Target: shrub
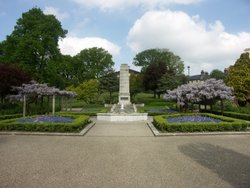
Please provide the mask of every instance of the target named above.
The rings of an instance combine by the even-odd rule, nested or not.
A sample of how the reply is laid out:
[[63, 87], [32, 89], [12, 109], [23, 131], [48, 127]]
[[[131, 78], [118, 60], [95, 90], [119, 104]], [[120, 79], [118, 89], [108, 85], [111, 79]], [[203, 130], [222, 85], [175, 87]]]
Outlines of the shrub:
[[3, 120], [17, 118], [22, 117], [22, 114], [11, 114], [9, 115], [0, 115], [0, 120]]
[[0, 121], [0, 131], [14, 131], [12, 130], [19, 131], [31, 131], [50, 132], [78, 132], [82, 130], [90, 121], [89, 120], [89, 116], [79, 115], [68, 114], [67, 116], [65, 113], [64, 117], [69, 117], [73, 119], [74, 119], [72, 123], [44, 123], [30, 122], [26, 123], [16, 122], [18, 119], [19, 118], [4, 120]]
[[[227, 111], [223, 113], [224, 116], [235, 118], [245, 120], [250, 121], [250, 114], [247, 114], [235, 112], [229, 112]], [[208, 111], [211, 113], [219, 115], [223, 115], [222, 114], [220, 111]], [[209, 112], [204, 110], [203, 110], [202, 112]]]
[[176, 117], [190, 115], [194, 115], [192, 114], [179, 114], [167, 115], [155, 116], [153, 120], [153, 124], [154, 124], [156, 128], [162, 131], [173, 132], [191, 132], [212, 131], [236, 131], [245, 130], [249, 124], [247, 122], [227, 117], [220, 116], [212, 114], [206, 114], [200, 114], [198, 115], [206, 116], [222, 120], [222, 122], [187, 122], [179, 123], [181, 122], [174, 123], [170, 123], [166, 120], [170, 117]]

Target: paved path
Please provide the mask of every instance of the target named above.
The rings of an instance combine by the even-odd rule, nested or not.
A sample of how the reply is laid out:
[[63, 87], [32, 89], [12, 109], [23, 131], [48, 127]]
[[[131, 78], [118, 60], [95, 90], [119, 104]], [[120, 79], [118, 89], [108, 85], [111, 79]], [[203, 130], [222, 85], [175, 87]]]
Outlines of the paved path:
[[213, 188], [238, 187], [249, 187], [250, 183], [250, 136], [247, 135], [243, 136], [236, 135], [232, 136], [205, 136], [159, 137], [153, 137], [151, 132], [144, 123], [121, 124], [111, 123], [106, 124], [98, 122], [84, 137], [44, 136], [0, 136], [0, 188], [31, 188], [35, 187], [44, 188], [56, 187], [75, 188], [93, 188], [98, 187], [102, 188], [123, 187], [147, 187], [151, 188], [164, 187], [188, 187], [192, 188], [209, 187]]
[[140, 137], [145, 136], [145, 137], [149, 136], [153, 137], [153, 135], [151, 131], [144, 121], [132, 122], [113, 122], [101, 121], [97, 121], [96, 125], [88, 132], [86, 136], [94, 137], [98, 136], [107, 137]]

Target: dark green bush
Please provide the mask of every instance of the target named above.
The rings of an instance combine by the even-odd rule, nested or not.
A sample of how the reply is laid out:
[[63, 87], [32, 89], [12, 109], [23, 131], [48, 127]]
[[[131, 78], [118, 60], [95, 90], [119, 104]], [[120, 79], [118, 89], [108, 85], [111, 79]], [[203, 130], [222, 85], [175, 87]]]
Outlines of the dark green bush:
[[12, 114], [8, 115], [0, 115], [0, 120], [10, 119], [22, 117], [22, 114]]
[[166, 120], [170, 117], [176, 117], [190, 115], [194, 115], [192, 114], [179, 114], [167, 115], [155, 116], [153, 120], [153, 124], [154, 124], [156, 128], [162, 131], [173, 132], [191, 132], [212, 131], [238, 131], [245, 130], [250, 123], [236, 119], [231, 118], [212, 114], [205, 113], [207, 114], [200, 114], [198, 115], [206, 116], [222, 120], [222, 122], [195, 122], [175, 123], [170, 123]]
[[[225, 116], [234, 118], [238, 119], [242, 119], [245, 120], [250, 121], [250, 114], [247, 114], [235, 112], [224, 111], [226, 112], [223, 112], [224, 117]], [[203, 110], [202, 112], [209, 112], [215, 114], [222, 115], [222, 113], [219, 111], [207, 111]]]
[[70, 114], [68, 115], [64, 115], [64, 117], [70, 117], [73, 119], [74, 119], [72, 123], [42, 123], [30, 122], [28, 123], [16, 122], [19, 118], [4, 120], [0, 121], [0, 131], [14, 131], [12, 130], [19, 131], [30, 131], [49, 132], [78, 132], [82, 130], [90, 121], [89, 120], [89, 116], [79, 115], [74, 115]]

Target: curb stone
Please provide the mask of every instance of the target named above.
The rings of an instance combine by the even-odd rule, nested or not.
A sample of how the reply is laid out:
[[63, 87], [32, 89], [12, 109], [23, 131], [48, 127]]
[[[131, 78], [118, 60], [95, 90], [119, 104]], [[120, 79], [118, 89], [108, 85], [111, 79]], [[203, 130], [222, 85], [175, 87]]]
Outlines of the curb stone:
[[172, 133], [160, 132], [156, 129], [151, 121], [147, 121], [147, 124], [150, 129], [154, 135], [155, 137], [172, 136], [206, 136], [223, 135], [250, 135], [250, 131], [248, 128], [247, 131], [241, 131], [235, 132], [237, 131], [231, 132], [195, 132], [189, 133], [185, 132], [185, 133], [178, 132]]
[[94, 126], [96, 122], [94, 122], [94, 121], [90, 123], [86, 126], [85, 127], [80, 133], [66, 133], [50, 132], [25, 132], [19, 131], [21, 132], [17, 131], [0, 131], [0, 135], [22, 135], [39, 136], [83, 136]]

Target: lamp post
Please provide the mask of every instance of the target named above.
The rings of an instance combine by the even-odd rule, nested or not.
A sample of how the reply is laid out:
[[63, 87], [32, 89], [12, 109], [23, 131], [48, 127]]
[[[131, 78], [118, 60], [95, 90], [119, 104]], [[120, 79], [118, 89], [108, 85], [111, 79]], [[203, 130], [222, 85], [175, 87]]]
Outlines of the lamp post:
[[188, 76], [190, 76], [190, 66], [187, 66], [188, 70]]

